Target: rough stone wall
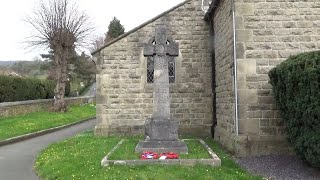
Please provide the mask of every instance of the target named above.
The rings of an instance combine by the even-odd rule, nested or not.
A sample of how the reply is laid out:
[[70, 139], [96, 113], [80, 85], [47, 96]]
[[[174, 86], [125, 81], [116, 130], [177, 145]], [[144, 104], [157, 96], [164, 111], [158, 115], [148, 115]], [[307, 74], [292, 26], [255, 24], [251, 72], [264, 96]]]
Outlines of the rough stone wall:
[[[10, 102], [0, 103], [0, 117], [6, 117], [10, 116], [23, 115], [29, 113], [41, 111], [45, 111], [53, 109], [53, 107], [54, 99], [44, 99], [42, 100], [34, 100], [26, 101]], [[94, 97], [74, 97], [72, 98], [65, 98], [66, 101], [68, 105], [77, 105], [85, 103], [92, 102], [94, 99]]]
[[307, 51], [315, 50], [320, 48], [320, 4], [319, 0], [297, 0], [293, 1], [281, 0], [236, 0], [236, 26], [237, 48], [239, 109], [239, 130], [240, 136], [238, 144], [238, 153], [242, 155], [257, 155], [275, 153], [288, 153], [289, 149], [285, 139], [284, 124], [275, 105], [272, 93], [272, 87], [269, 83], [268, 72], [278, 64], [290, 56]]
[[234, 109], [235, 105], [234, 96], [234, 79], [233, 66], [234, 62], [233, 49], [233, 24], [231, 6], [231, 0], [221, 0], [218, 7], [213, 14], [212, 18], [215, 40], [214, 44], [215, 52], [215, 60], [216, 78], [215, 76], [216, 84], [216, 108], [217, 125], [215, 129], [215, 139], [225, 146], [228, 150], [233, 151], [233, 140], [235, 133], [235, 113]]
[[[125, 37], [101, 50], [99, 54], [96, 54], [99, 62], [98, 68], [100, 72], [97, 76], [97, 115], [98, 123], [95, 129], [96, 135], [135, 135], [144, 133], [144, 124], [146, 119], [151, 117], [153, 109], [152, 89], [152, 84], [147, 84], [146, 80], [147, 66], [147, 59], [143, 55], [143, 43], [147, 42], [154, 36], [155, 22], [161, 19], [157, 19]], [[192, 0], [162, 17], [168, 22], [169, 34], [175, 41], [179, 43], [180, 50], [179, 57], [176, 58], [176, 82], [170, 85], [171, 109], [171, 118], [179, 120], [179, 134], [184, 134], [202, 136], [210, 136], [210, 132], [212, 123], [212, 80], [210, 52], [208, 39], [209, 35], [209, 27], [203, 19], [204, 13], [201, 9], [201, 0]]]

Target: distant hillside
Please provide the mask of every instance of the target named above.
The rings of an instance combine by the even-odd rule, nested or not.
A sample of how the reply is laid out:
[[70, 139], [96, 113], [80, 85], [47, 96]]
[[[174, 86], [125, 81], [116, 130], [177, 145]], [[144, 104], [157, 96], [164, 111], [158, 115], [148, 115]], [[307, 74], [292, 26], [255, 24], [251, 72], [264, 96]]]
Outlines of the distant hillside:
[[18, 61], [0, 61], [0, 66], [6, 66], [15, 64], [16, 62], [20, 62]]
[[43, 78], [44, 78], [48, 75], [46, 75], [46, 70], [45, 70], [41, 68], [44, 63], [45, 65], [45, 62], [43, 61], [0, 61], [0, 69], [2, 72], [2, 74], [8, 74], [5, 72], [15, 72], [20, 75], [28, 77]]
[[21, 60], [9, 61], [1, 61], [0, 59], [0, 66], [7, 66], [5, 67], [13, 65], [20, 62], [22, 63], [31, 64], [35, 61], [25, 61]]

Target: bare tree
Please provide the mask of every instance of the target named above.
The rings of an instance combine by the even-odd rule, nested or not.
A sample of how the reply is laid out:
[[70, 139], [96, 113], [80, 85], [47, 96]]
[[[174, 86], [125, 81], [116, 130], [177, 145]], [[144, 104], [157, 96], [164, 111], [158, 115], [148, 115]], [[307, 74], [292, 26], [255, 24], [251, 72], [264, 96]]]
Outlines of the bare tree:
[[97, 50], [105, 45], [104, 38], [103, 36], [98, 36], [96, 37], [92, 40], [91, 45], [89, 50], [92, 52], [96, 51]]
[[51, 0], [45, 1], [41, 0], [39, 4], [35, 9], [32, 14], [24, 20], [33, 27], [35, 31], [35, 34], [31, 36], [32, 40], [27, 42], [32, 46], [44, 46], [50, 49], [53, 55], [53, 59], [55, 66], [55, 74], [56, 86], [54, 92], [55, 96], [54, 111], [67, 112], [67, 105], [64, 99], [65, 89], [68, 74], [68, 70], [67, 66], [69, 61], [72, 59], [75, 54], [75, 47], [84, 43], [86, 39], [93, 30], [87, 14], [83, 11], [79, 11], [75, 3], [72, 3], [68, 0]]

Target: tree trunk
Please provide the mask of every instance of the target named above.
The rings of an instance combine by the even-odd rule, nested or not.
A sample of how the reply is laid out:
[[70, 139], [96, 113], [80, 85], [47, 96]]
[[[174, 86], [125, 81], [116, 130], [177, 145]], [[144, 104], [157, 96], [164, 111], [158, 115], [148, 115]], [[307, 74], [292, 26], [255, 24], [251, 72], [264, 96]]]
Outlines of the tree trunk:
[[64, 48], [60, 47], [55, 50], [54, 59], [55, 57], [56, 84], [56, 86], [54, 92], [55, 96], [54, 109], [55, 112], [67, 112], [67, 105], [64, 98], [66, 84], [67, 78], [67, 68], [68, 52], [67, 48]]

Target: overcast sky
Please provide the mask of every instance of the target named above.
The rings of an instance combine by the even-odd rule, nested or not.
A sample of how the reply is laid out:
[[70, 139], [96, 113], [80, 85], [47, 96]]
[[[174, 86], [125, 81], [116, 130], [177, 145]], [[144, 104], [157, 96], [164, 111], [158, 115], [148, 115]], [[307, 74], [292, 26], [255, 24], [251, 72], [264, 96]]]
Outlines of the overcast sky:
[[[96, 29], [93, 36], [103, 35], [107, 30], [109, 24], [113, 17], [113, 16], [117, 17], [125, 28], [126, 32], [166, 10], [184, 1], [182, 0], [103, 0], [76, 0], [80, 10], [85, 10], [91, 19]], [[23, 43], [33, 30], [22, 21], [26, 14], [30, 14], [39, 1], [40, 0], [10, 0], [1, 2], [0, 7], [0, 61], [7, 60], [30, 60], [42, 53], [46, 53], [48, 51], [44, 49], [33, 49], [27, 48], [26, 44]]]

